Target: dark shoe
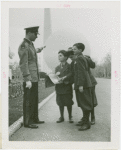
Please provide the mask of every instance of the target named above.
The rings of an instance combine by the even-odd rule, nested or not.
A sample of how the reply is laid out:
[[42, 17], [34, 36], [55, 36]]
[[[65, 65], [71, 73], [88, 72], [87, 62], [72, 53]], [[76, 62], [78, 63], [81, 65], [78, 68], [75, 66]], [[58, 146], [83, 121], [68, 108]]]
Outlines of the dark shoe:
[[89, 122], [87, 123], [85, 123], [77, 130], [82, 131], [92, 128], [91, 127], [91, 126]]
[[58, 118], [60, 119], [56, 122], [59, 123], [64, 122], [64, 118]]
[[32, 125], [25, 126], [23, 127], [28, 128], [37, 129], [39, 127], [36, 125], [30, 124]]
[[37, 121], [33, 123], [37, 124], [42, 124], [46, 122], [43, 121]]
[[72, 118], [73, 117], [69, 118], [69, 123], [73, 123], [74, 122]]
[[91, 125], [94, 125], [95, 123], [95, 117], [91, 118]]

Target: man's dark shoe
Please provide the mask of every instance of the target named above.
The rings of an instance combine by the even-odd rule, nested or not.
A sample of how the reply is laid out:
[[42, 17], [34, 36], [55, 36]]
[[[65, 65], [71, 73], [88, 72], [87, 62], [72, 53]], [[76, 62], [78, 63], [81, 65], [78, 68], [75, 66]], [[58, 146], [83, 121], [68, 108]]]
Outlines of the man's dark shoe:
[[87, 123], [85, 123], [77, 130], [82, 131], [92, 128], [91, 127], [91, 126], [89, 122]]
[[33, 123], [38, 124], [42, 124], [46, 122], [42, 121], [36, 121]]
[[58, 121], [56, 122], [59, 123], [64, 122], [64, 118], [60, 117]]
[[91, 125], [94, 125], [95, 123], [95, 117], [92, 117], [91, 120]]
[[31, 125], [24, 126], [25, 128], [29, 128], [36, 129], [39, 127], [36, 125], [31, 124]]

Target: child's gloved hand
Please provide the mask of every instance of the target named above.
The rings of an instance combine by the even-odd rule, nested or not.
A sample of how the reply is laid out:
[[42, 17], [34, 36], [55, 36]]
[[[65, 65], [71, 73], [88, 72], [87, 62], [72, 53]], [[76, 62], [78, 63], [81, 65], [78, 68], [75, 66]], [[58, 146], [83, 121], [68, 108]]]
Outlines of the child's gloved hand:
[[83, 86], [80, 86], [79, 89], [79, 90], [82, 94], [83, 90]]
[[59, 76], [60, 74], [60, 72], [57, 72], [56, 75]]

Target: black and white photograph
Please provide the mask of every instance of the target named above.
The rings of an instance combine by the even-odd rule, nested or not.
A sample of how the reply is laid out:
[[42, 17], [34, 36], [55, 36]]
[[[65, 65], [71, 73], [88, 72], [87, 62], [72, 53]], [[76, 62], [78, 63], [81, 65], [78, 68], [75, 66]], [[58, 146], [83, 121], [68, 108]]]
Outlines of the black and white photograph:
[[[5, 11], [3, 7], [2, 11], [7, 17], [2, 17], [1, 21], [5, 22], [5, 18], [8, 20], [2, 31], [3, 36], [7, 36], [8, 40], [7, 44], [3, 44], [2, 52], [2, 69], [3, 79], [2, 83], [3, 97], [2, 112], [6, 114], [7, 118], [3, 119], [4, 129], [3, 137], [7, 136], [8, 142], [12, 145], [8, 148], [26, 148], [30, 145], [28, 144], [24, 147], [21, 143], [18, 147], [19, 142], [31, 142], [30, 148], [40, 148], [39, 145], [43, 143], [43, 148], [47, 146], [45, 142], [55, 142], [55, 147], [54, 144], [51, 148], [62, 148], [58, 146], [57, 147], [56, 142], [67, 142], [71, 143], [68, 148], [72, 148], [73, 141], [76, 144], [78, 149], [81, 145], [87, 149], [94, 148], [99, 148], [98, 144], [104, 143], [101, 148], [118, 148], [119, 144], [119, 106], [120, 103], [119, 98], [119, 82], [120, 38], [120, 2], [105, 2], [92, 2], [72, 2], [68, 1], [66, 2], [8, 2], [9, 4], [3, 2], [3, 6], [8, 10], [8, 15]], [[3, 52], [4, 45], [7, 52]], [[3, 145], [7, 148], [7, 143]], [[7, 27], [6, 34], [4, 32]], [[5, 131], [5, 127], [9, 129]], [[33, 143], [37, 141], [37, 145]], [[11, 144], [15, 142], [18, 144]], [[4, 63], [6, 60], [6, 66]]]

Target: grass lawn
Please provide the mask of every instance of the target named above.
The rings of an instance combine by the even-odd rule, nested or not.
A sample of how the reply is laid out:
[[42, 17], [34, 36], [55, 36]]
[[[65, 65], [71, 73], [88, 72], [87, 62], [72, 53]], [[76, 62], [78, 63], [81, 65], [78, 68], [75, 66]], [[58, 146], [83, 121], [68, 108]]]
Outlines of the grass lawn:
[[[17, 120], [23, 115], [23, 96], [19, 96], [21, 97], [14, 98], [10, 98], [9, 101], [9, 126], [15, 122]], [[38, 88], [39, 94], [39, 103], [43, 100], [53, 92], [54, 92], [55, 88], [54, 87], [46, 88], [45, 89], [45, 85], [44, 82], [40, 81], [39, 86], [39, 90]]]

